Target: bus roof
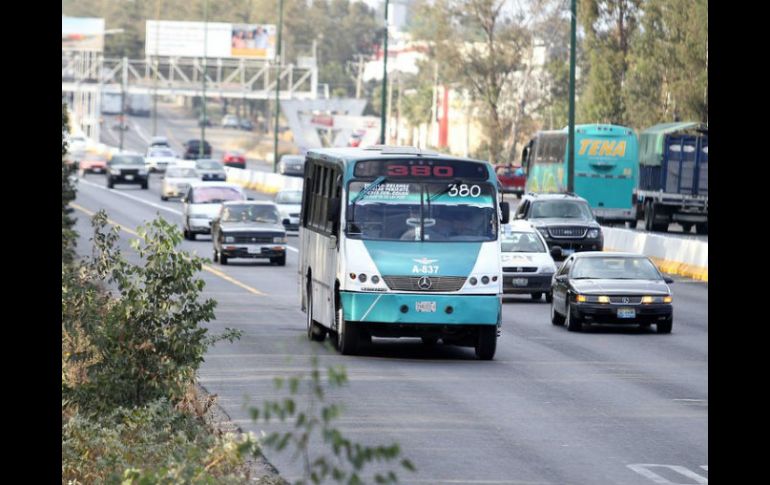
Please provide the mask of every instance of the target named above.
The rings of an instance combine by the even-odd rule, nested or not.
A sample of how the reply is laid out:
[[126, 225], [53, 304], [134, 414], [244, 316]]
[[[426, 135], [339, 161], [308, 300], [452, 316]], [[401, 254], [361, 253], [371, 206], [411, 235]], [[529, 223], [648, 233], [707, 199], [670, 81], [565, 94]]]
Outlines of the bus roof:
[[489, 163], [485, 161], [467, 158], [457, 157], [449, 155], [421, 149], [414, 147], [409, 147], [374, 145], [374, 146], [363, 148], [344, 147], [309, 149], [306, 156], [331, 161], [339, 161], [346, 165], [360, 160], [383, 159], [402, 159], [406, 156], [413, 156], [428, 160], [433, 159], [445, 159], [467, 161], [479, 163]]
[[[596, 135], [604, 133], [615, 135], [620, 134], [631, 135], [634, 133], [632, 129], [625, 126], [609, 124], [579, 124], [575, 125], [575, 134], [585, 134]], [[559, 130], [542, 130], [538, 132], [538, 135], [544, 135], [548, 136], [553, 135], [566, 135], [568, 132], [568, 126], [566, 126]]]

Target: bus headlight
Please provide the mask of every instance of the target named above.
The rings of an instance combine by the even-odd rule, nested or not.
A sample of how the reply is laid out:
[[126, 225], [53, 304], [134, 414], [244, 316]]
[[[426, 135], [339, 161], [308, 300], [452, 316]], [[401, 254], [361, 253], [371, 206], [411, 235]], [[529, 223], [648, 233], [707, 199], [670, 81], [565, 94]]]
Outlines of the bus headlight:
[[469, 280], [469, 283], [474, 286], [477, 284], [477, 279], [475, 277], [471, 277]]
[[490, 280], [488, 276], [482, 276], [481, 281], [484, 285], [488, 284]]
[[361, 283], [365, 283], [367, 280], [367, 275], [363, 273], [361, 273], [358, 275], [358, 279]]
[[376, 285], [377, 284], [379, 283], [380, 279], [377, 275], [373, 275], [371, 278], [371, 282]]

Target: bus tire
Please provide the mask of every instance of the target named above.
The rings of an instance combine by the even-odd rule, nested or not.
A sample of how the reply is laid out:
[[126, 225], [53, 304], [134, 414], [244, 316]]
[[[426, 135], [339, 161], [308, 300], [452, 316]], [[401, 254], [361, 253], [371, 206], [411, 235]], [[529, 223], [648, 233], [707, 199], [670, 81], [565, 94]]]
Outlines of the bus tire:
[[475, 353], [478, 359], [483, 360], [492, 360], [494, 357], [496, 349], [497, 335], [497, 328], [493, 325], [481, 325], [479, 328], [478, 334], [475, 346]]
[[337, 350], [343, 355], [355, 355], [358, 348], [360, 327], [353, 322], [347, 322], [344, 317], [344, 311], [338, 299], [338, 308], [336, 309], [337, 327]]
[[308, 282], [307, 289], [307, 306], [306, 310], [307, 334], [309, 340], [318, 342], [323, 341], [326, 337], [326, 332], [312, 317], [313, 300], [312, 291], [312, 283]]

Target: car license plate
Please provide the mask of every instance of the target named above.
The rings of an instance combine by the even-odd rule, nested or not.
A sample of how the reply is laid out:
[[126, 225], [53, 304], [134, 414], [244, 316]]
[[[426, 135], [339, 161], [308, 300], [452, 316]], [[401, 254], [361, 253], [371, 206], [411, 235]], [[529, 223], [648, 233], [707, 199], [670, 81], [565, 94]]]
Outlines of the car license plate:
[[261, 252], [261, 248], [259, 247], [247, 247], [247, 253], [252, 254], [260, 254]]
[[128, 180], [133, 180], [134, 176], [132, 175], [125, 175], [125, 179]]
[[102, 169], [100, 168], [95, 168], [92, 170], [96, 173], [101, 173], [102, 171]]
[[513, 278], [511, 281], [513, 286], [527, 286], [528, 282], [528, 278]]
[[568, 256], [574, 253], [576, 251], [573, 249], [562, 249], [562, 253], [563, 255]]
[[417, 312], [436, 312], [436, 301], [421, 301], [416, 303], [415, 307]]
[[635, 318], [635, 309], [631, 308], [621, 308], [617, 310], [617, 314], [618, 318], [628, 318], [630, 319]]

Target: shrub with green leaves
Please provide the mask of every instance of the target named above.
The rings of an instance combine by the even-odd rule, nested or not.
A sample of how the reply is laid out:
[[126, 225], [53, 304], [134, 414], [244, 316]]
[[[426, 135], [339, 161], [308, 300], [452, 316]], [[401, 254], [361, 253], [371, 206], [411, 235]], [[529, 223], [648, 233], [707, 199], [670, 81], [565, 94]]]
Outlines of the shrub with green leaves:
[[74, 200], [76, 195], [76, 190], [70, 178], [75, 171], [74, 166], [66, 162], [66, 156], [68, 148], [65, 136], [68, 130], [68, 123], [69, 123], [66, 104], [62, 103], [62, 161], [61, 159], [62, 178], [62, 261], [68, 264], [73, 260], [75, 255], [74, 251], [77, 235], [73, 228], [75, 224], [75, 220], [71, 217], [72, 210], [69, 206], [70, 202]]
[[[294, 457], [302, 460], [304, 476], [296, 485], [319, 484], [329, 481], [351, 485], [364, 484], [362, 473], [366, 465], [376, 462], [389, 462], [398, 460], [399, 467], [408, 471], [415, 471], [414, 465], [407, 459], [401, 457], [400, 446], [396, 443], [384, 446], [365, 446], [346, 437], [334, 425], [334, 420], [340, 416], [341, 409], [338, 404], [325, 404], [326, 389], [338, 388], [347, 384], [347, 375], [344, 367], [327, 367], [325, 380], [319, 367], [318, 356], [311, 357], [311, 371], [309, 376], [296, 376], [288, 378], [276, 378], [274, 382], [277, 390], [288, 388], [289, 396], [281, 400], [266, 401], [261, 408], [250, 408], [251, 418], [257, 421], [269, 422], [276, 417], [280, 422], [293, 421], [293, 429], [283, 432], [272, 432], [261, 441], [261, 445], [280, 451], [293, 448]], [[393, 470], [373, 475], [375, 482], [381, 484], [398, 483], [397, 473]], [[311, 448], [311, 440], [316, 436], [320, 436], [326, 446], [322, 449]]]
[[[101, 412], [120, 406], [139, 406], [160, 398], [179, 401], [192, 381], [208, 346], [221, 339], [232, 340], [240, 335], [229, 329], [223, 334], [211, 337], [201, 323], [213, 320], [216, 303], [213, 299], [199, 301], [205, 282], [196, 276], [202, 267], [204, 259], [176, 250], [183, 237], [178, 228], [160, 217], [137, 229], [140, 239], [131, 241], [141, 260], [142, 264], [131, 264], [123, 258], [117, 245], [118, 233], [116, 228], [106, 229], [106, 214], [101, 211], [93, 217], [93, 256], [74, 270], [72, 275], [63, 275], [62, 301], [63, 333], [71, 333], [70, 341], [80, 340], [79, 345], [62, 351], [66, 356], [64, 364], [79, 364], [82, 369], [82, 379], [63, 383], [63, 397], [83, 411]], [[98, 283], [107, 284], [114, 294], [109, 295], [97, 287]]]

